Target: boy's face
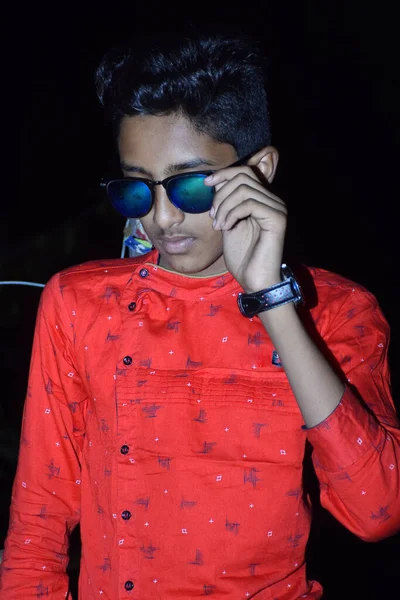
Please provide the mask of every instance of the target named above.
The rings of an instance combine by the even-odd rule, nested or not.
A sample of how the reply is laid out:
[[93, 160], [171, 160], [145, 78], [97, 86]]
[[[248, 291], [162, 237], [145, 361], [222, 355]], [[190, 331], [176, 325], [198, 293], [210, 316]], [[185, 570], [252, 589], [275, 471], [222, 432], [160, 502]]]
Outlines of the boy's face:
[[[193, 129], [189, 121], [179, 114], [164, 116], [150, 116], [125, 117], [121, 123], [118, 143], [120, 159], [124, 176], [139, 177], [155, 180], [161, 180], [174, 174], [205, 170], [215, 170], [229, 165], [237, 160], [236, 150], [230, 145], [218, 143], [206, 134], [200, 134]], [[150, 240], [160, 253], [160, 266], [185, 274], [212, 275], [226, 270], [223, 254], [222, 233], [213, 229], [212, 220], [208, 213], [194, 214], [184, 213], [170, 202], [163, 186], [159, 185], [155, 187], [155, 199], [152, 209], [141, 221]], [[124, 170], [123, 165], [137, 168], [136, 172]]]

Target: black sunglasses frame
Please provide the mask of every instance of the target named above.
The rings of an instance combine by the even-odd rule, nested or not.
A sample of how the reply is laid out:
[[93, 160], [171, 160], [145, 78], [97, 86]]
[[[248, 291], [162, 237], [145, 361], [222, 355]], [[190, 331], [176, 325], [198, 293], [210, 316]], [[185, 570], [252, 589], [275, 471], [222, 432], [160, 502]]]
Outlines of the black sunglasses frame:
[[185, 173], [178, 174], [174, 175], [168, 177], [163, 180], [156, 181], [143, 178], [135, 177], [129, 177], [119, 178], [107, 180], [102, 180], [100, 184], [101, 187], [107, 187], [111, 183], [117, 181], [122, 181], [126, 182], [133, 181], [137, 182], [144, 183], [149, 187], [152, 193], [154, 193], [154, 187], [157, 185], [162, 185], [167, 192], [167, 187], [170, 182], [178, 178], [180, 179], [195, 175], [205, 175], [207, 176], [215, 172], [210, 170], [208, 171], [196, 171]]
[[[152, 196], [150, 208], [146, 214], [150, 212], [154, 204], [155, 195], [154, 194], [154, 189], [156, 185], [162, 185], [166, 191], [170, 202], [180, 210], [183, 210], [173, 202], [169, 196], [168, 191], [168, 186], [171, 181], [188, 177], [195, 175], [203, 175], [208, 176], [224, 168], [230, 168], [243, 165], [250, 158], [256, 153], [253, 152], [225, 167], [221, 167], [220, 169], [210, 170], [195, 171], [184, 173], [176, 174], [168, 177], [163, 180], [152, 180], [136, 177], [130, 177], [107, 179], [102, 179], [100, 183], [100, 187], [105, 188], [108, 192], [108, 187], [111, 183], [121, 181], [121, 182], [134, 181], [140, 182], [145, 184], [149, 187]], [[142, 218], [140, 217], [131, 217], [134, 218]]]

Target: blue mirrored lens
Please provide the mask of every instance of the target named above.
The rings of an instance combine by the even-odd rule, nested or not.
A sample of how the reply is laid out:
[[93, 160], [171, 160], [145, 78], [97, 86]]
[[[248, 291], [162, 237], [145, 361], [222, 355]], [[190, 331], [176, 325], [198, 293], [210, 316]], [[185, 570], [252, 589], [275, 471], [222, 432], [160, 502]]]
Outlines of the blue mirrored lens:
[[120, 180], [110, 181], [107, 188], [107, 192], [113, 206], [120, 214], [127, 218], [139, 218], [145, 215], [150, 211], [152, 203], [152, 193], [148, 185], [140, 181]]
[[214, 188], [204, 185], [204, 179], [208, 176], [204, 174], [187, 174], [170, 180], [167, 186], [167, 193], [172, 203], [184, 212], [191, 213], [201, 213], [209, 211], [211, 208], [214, 195]]

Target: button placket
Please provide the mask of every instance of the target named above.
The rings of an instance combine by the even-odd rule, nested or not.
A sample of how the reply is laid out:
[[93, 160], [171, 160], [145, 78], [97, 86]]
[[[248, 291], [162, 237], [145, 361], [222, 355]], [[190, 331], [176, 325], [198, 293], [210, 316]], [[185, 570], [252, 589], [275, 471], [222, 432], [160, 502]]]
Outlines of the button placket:
[[[139, 321], [142, 308], [142, 302], [138, 290], [147, 286], [147, 275], [136, 272], [135, 280], [132, 281], [132, 286], [127, 288], [122, 299], [122, 308], [121, 345], [118, 363], [116, 382], [116, 392], [119, 418], [117, 426], [120, 439], [118, 467], [122, 482], [131, 478], [136, 479], [135, 461], [133, 457], [135, 453], [135, 434], [129, 424], [132, 417], [131, 405], [127, 396], [130, 383], [135, 380], [135, 374], [137, 362], [137, 341], [131, 339], [131, 328]], [[131, 546], [136, 547], [137, 523], [134, 512], [127, 509], [131, 504], [131, 496], [126, 494], [121, 486], [119, 497], [116, 508], [116, 514], [117, 520], [115, 524], [118, 537], [118, 549], [122, 579], [120, 581], [121, 597], [134, 598], [140, 594], [137, 567], [131, 563], [130, 550]]]

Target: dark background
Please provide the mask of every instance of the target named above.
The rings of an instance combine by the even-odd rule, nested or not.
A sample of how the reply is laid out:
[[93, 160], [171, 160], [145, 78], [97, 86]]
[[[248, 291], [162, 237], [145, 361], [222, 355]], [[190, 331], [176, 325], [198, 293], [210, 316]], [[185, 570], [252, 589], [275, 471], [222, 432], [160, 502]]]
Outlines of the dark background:
[[[112, 157], [112, 145], [94, 92], [93, 73], [105, 49], [132, 33], [154, 30], [181, 31], [187, 18], [199, 24], [227, 23], [261, 38], [270, 59], [269, 80], [274, 142], [282, 156], [274, 189], [289, 205], [288, 252], [303, 262], [335, 271], [366, 286], [377, 298], [392, 330], [390, 354], [394, 401], [399, 411], [400, 323], [398, 313], [399, 278], [398, 273], [398, 201], [399, 83], [397, 22], [394, 2], [369, 5], [359, 2], [265, 2], [230, 5], [225, 3], [180, 5], [120, 3], [75, 6], [68, 4], [18, 6], [3, 15], [1, 169], [0, 280], [24, 280], [45, 283], [57, 270], [92, 259], [120, 256], [124, 219], [111, 210], [97, 186]], [[318, 508], [308, 550], [309, 575], [320, 580], [327, 590], [324, 599], [393, 598], [398, 587], [399, 535], [377, 543], [363, 543], [337, 523], [325, 510]], [[16, 466], [21, 421], [35, 317], [41, 289], [24, 286], [0, 286], [0, 362], [2, 389], [0, 408], [0, 549], [6, 536], [11, 488]], [[71, 573], [79, 560], [79, 541], [76, 533], [73, 544]]]

